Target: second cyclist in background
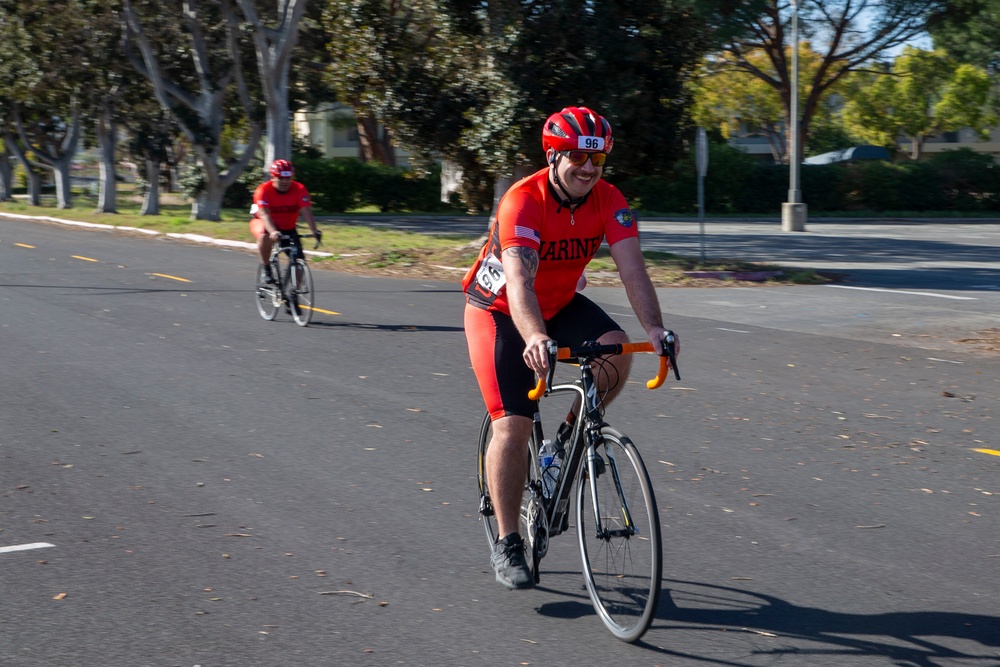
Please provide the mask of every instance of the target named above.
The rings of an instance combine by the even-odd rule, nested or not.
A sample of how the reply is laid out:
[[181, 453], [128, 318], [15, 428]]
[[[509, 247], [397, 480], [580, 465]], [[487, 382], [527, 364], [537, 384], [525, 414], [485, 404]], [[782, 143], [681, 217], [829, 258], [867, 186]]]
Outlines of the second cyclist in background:
[[296, 227], [300, 212], [319, 244], [322, 235], [318, 229], [312, 212], [310, 196], [305, 186], [300, 182], [293, 180], [294, 168], [290, 161], [283, 159], [277, 159], [270, 166], [271, 179], [257, 187], [254, 193], [251, 214], [250, 228], [257, 241], [258, 252], [263, 269], [264, 278], [267, 283], [273, 283], [275, 278], [271, 273], [269, 262], [273, 244], [279, 240], [281, 233], [291, 236], [301, 254], [302, 246]]

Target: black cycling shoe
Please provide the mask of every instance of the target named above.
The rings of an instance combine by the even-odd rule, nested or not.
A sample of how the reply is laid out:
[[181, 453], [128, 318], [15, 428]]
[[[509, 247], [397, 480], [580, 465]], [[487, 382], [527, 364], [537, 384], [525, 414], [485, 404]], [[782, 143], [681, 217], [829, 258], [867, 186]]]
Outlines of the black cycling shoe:
[[525, 545], [519, 533], [512, 533], [497, 542], [494, 546], [491, 562], [496, 574], [496, 581], [510, 589], [526, 589], [534, 586], [534, 578], [526, 562], [525, 553]]
[[266, 284], [274, 284], [275, 280], [272, 274], [270, 266], [264, 265], [261, 269], [261, 277]]

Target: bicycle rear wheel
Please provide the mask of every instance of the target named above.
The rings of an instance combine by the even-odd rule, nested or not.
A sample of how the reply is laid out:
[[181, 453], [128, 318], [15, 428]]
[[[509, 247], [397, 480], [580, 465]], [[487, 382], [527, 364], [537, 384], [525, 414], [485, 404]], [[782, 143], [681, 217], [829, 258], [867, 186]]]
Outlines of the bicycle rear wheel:
[[290, 303], [294, 321], [300, 326], [307, 326], [313, 317], [313, 281], [310, 268], [305, 260], [300, 258], [295, 261], [295, 270], [290, 273], [292, 280], [288, 290]]
[[578, 482], [577, 527], [586, 585], [594, 607], [605, 626], [618, 638], [633, 643], [644, 634], [653, 620], [659, 601], [662, 567], [661, 535], [657, 508], [649, 476], [637, 449], [628, 437], [609, 427], [603, 427], [594, 450], [594, 478], [587, 469], [591, 467], [585, 457]]
[[281, 303], [280, 287], [276, 284], [269, 284], [265, 282], [262, 274], [264, 265], [259, 263], [256, 276], [256, 303], [258, 312], [262, 318], [269, 321], [274, 320], [276, 316]]
[[[528, 444], [528, 474], [525, 481], [525, 489], [522, 497], [518, 530], [528, 548], [528, 563], [536, 583], [539, 579], [538, 564], [548, 547], [548, 526], [541, 497], [541, 474], [538, 464], [538, 446], [533, 433]], [[498, 540], [504, 536], [499, 534], [493, 505], [489, 490], [486, 469], [486, 457], [492, 433], [492, 421], [488, 412], [484, 418], [481, 428], [478, 453], [478, 478], [480, 497], [480, 512], [491, 551]]]

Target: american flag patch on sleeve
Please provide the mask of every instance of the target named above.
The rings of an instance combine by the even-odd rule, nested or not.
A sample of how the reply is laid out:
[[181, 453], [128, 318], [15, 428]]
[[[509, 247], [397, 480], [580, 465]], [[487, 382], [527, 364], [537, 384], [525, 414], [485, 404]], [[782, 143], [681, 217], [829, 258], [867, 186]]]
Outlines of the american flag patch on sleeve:
[[540, 244], [540, 235], [538, 231], [529, 227], [517, 225], [514, 226], [514, 233], [515, 237], [529, 239]]

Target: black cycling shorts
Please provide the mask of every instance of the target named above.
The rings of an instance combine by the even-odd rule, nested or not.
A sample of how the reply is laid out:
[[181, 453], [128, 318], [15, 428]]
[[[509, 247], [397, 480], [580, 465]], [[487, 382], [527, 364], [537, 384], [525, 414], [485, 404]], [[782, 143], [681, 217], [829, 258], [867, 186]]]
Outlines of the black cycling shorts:
[[[465, 313], [465, 330], [473, 367], [488, 410], [493, 419], [513, 415], [531, 418], [536, 410], [536, 401], [529, 400], [527, 393], [536, 383], [533, 371], [525, 364], [523, 357], [525, 345], [510, 316], [501, 312], [488, 310], [467, 303]], [[547, 334], [562, 347], [579, 345], [585, 342], [597, 340], [606, 333], [623, 330], [602, 308], [578, 292], [567, 305], [546, 322]]]

